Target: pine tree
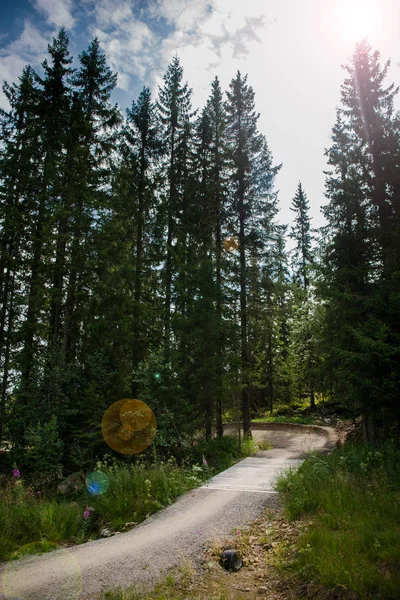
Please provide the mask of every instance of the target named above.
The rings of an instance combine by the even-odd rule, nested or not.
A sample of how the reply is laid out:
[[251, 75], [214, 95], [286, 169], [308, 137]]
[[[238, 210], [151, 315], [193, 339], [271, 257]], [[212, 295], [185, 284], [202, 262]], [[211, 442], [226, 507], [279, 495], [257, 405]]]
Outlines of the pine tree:
[[309, 271], [310, 267], [313, 261], [312, 250], [312, 241], [309, 212], [310, 208], [309, 202], [300, 182], [299, 182], [296, 194], [293, 199], [291, 209], [295, 214], [294, 224], [292, 226], [290, 236], [296, 243], [293, 255], [293, 266], [296, 279], [301, 281], [306, 292], [310, 284]]
[[165, 207], [166, 227], [166, 252], [164, 282], [165, 292], [165, 336], [167, 348], [170, 342], [171, 322], [171, 307], [174, 282], [177, 270], [175, 246], [174, 242], [177, 234], [177, 225], [182, 209], [182, 192], [185, 163], [182, 159], [187, 147], [185, 140], [188, 132], [187, 126], [192, 115], [191, 108], [191, 92], [187, 83], [183, 84], [183, 69], [180, 64], [179, 58], [175, 55], [164, 76], [164, 86], [159, 88], [159, 96], [157, 104], [161, 128], [160, 133], [164, 141], [164, 157], [166, 165]]
[[55, 347], [60, 338], [62, 323], [62, 306], [69, 218], [70, 214], [70, 207], [68, 195], [65, 190], [67, 182], [65, 176], [68, 166], [69, 154], [65, 152], [67, 144], [68, 128], [70, 124], [71, 94], [68, 78], [72, 75], [73, 71], [71, 67], [72, 59], [69, 52], [69, 40], [65, 30], [61, 29], [58, 35], [48, 47], [51, 63], [47, 59], [43, 62], [44, 78], [39, 80], [43, 88], [41, 96], [41, 114], [45, 127], [43, 140], [46, 154], [43, 178], [43, 193], [50, 210], [49, 215], [54, 223], [55, 249], [55, 257], [52, 275], [51, 303], [49, 321], [49, 335], [50, 349]]
[[90, 276], [89, 266], [85, 265], [91, 231], [94, 226], [94, 211], [101, 212], [108, 206], [108, 198], [103, 188], [109, 184], [111, 169], [110, 158], [116, 146], [116, 127], [120, 120], [118, 108], [110, 103], [111, 94], [116, 85], [117, 75], [112, 73], [100, 48], [98, 39], [94, 38], [87, 50], [79, 56], [80, 66], [72, 80], [75, 92], [71, 122], [70, 151], [75, 154], [71, 164], [69, 187], [72, 191], [70, 229], [72, 233], [70, 267], [67, 282], [67, 292], [65, 302], [65, 321], [63, 343], [66, 363], [75, 361], [79, 344], [79, 332], [81, 328], [87, 291], [85, 283]]
[[373, 439], [376, 419], [399, 418], [395, 397], [397, 393], [396, 376], [398, 370], [395, 350], [399, 339], [399, 321], [394, 317], [398, 303], [391, 289], [396, 279], [396, 254], [395, 199], [393, 194], [396, 184], [393, 174], [393, 158], [388, 149], [393, 144], [396, 122], [392, 115], [394, 85], [384, 90], [383, 83], [389, 63], [381, 69], [379, 53], [371, 51], [367, 43], [363, 42], [357, 46], [350, 64], [346, 68], [349, 75], [342, 87], [342, 104], [333, 133], [333, 144], [327, 153], [332, 170], [327, 179], [327, 196], [331, 201], [324, 211], [328, 221], [324, 265], [323, 296], [330, 301], [327, 310], [327, 333], [329, 337], [331, 361], [336, 368], [339, 392], [364, 416], [366, 437]]
[[143, 88], [137, 101], [132, 103], [131, 108], [127, 112], [127, 124], [126, 137], [129, 148], [129, 160], [132, 165], [131, 177], [135, 177], [137, 181], [132, 181], [135, 187], [136, 206], [132, 207], [134, 211], [133, 224], [135, 230], [134, 253], [135, 259], [133, 325], [132, 367], [133, 374], [131, 391], [134, 398], [138, 393], [137, 373], [139, 365], [144, 355], [144, 340], [145, 328], [144, 313], [142, 305], [144, 265], [143, 266], [144, 236], [148, 228], [149, 212], [154, 202], [154, 177], [151, 173], [151, 169], [160, 150], [160, 143], [155, 125], [155, 107], [151, 100], [151, 94], [149, 88]]
[[226, 334], [223, 323], [223, 304], [224, 296], [223, 273], [223, 234], [227, 219], [227, 183], [228, 177], [227, 168], [226, 115], [223, 100], [223, 95], [218, 78], [216, 76], [212, 84], [212, 90], [206, 106], [206, 112], [210, 130], [208, 139], [210, 146], [210, 173], [208, 189], [211, 205], [209, 209], [212, 216], [214, 231], [216, 313], [217, 348], [216, 365], [216, 386], [215, 390], [216, 398], [216, 430], [219, 437], [223, 436], [222, 411], [224, 350]]
[[371, 204], [376, 213], [377, 238], [381, 249], [381, 258], [384, 272], [393, 268], [392, 229], [396, 200], [391, 193], [393, 184], [388, 178], [392, 163], [390, 138], [393, 127], [393, 100], [399, 89], [392, 84], [387, 88], [383, 89], [383, 82], [387, 75], [390, 61], [381, 66], [380, 61], [380, 53], [372, 50], [367, 41], [364, 40], [358, 44], [349, 64], [345, 68], [348, 75], [342, 86], [341, 99], [344, 107], [341, 111], [347, 131], [355, 136], [354, 141], [357, 148], [358, 159], [362, 166], [366, 182], [369, 186], [369, 193]]
[[236, 78], [232, 80], [226, 102], [228, 142], [232, 167], [231, 187], [232, 191], [232, 213], [238, 233], [239, 253], [240, 324], [240, 329], [243, 427], [245, 435], [251, 434], [250, 393], [249, 383], [250, 355], [248, 344], [248, 312], [247, 307], [248, 289], [248, 260], [250, 256], [263, 257], [265, 240], [273, 229], [273, 218], [277, 212], [276, 197], [272, 192], [274, 179], [279, 167], [272, 167], [272, 158], [265, 139], [257, 130], [257, 121], [259, 116], [255, 111], [253, 89], [247, 85], [247, 76], [243, 77], [238, 71]]
[[35, 75], [31, 67], [25, 67], [17, 85], [4, 85], [3, 89], [10, 105], [10, 111], [1, 111], [1, 141], [2, 151], [0, 159], [1, 180], [0, 185], [1, 224], [0, 243], [0, 279], [1, 301], [0, 326], [0, 353], [2, 369], [1, 381], [0, 428], [0, 440], [3, 435], [7, 402], [10, 392], [10, 371], [13, 355], [16, 351], [15, 339], [24, 306], [24, 294], [26, 290], [26, 283], [23, 277], [26, 262], [31, 249], [32, 237], [31, 210], [35, 206], [36, 192], [39, 186], [38, 167], [40, 163], [42, 150], [37, 138], [39, 130], [38, 115], [38, 90], [35, 84]]

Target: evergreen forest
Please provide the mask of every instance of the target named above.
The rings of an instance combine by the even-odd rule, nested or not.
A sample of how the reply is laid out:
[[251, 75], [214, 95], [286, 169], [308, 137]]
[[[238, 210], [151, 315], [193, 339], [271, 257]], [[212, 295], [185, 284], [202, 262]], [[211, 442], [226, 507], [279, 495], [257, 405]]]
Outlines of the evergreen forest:
[[172, 58], [155, 97], [146, 86], [125, 112], [111, 101], [117, 81], [96, 38], [78, 58], [71, 57], [67, 33], [62, 28], [50, 44], [39, 75], [28, 64], [16, 82], [3, 83], [9, 106], [0, 115], [0, 443], [10, 444], [12, 459], [25, 472], [69, 473], [89, 469], [110, 450], [101, 436], [101, 419], [108, 406], [123, 398], [137, 398], [149, 404], [157, 419], [157, 435], [149, 453], [181, 457], [194, 440], [223, 436], [223, 423], [241, 418], [245, 435], [251, 436], [251, 420], [257, 416], [306, 401], [308, 414], [329, 402], [348, 415], [362, 418], [365, 439], [371, 442], [400, 432], [400, 115], [394, 107], [398, 87], [386, 79], [389, 65], [366, 41], [359, 43], [344, 69], [341, 99], [328, 148], [324, 212], [325, 224], [320, 230], [313, 229], [309, 199], [300, 174], [292, 199], [293, 223], [279, 223], [279, 196], [274, 179], [281, 168], [258, 125], [259, 114], [254, 91], [245, 73], [234, 73], [228, 89], [223, 91], [217, 76], [211, 83], [205, 107], [196, 108], [178, 56]]

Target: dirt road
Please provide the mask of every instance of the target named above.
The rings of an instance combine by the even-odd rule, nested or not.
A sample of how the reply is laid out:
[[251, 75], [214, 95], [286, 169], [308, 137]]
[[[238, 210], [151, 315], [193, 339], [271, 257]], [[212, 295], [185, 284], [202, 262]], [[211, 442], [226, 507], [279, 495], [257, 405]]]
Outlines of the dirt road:
[[268, 439], [274, 448], [247, 459], [213, 478], [202, 487], [186, 494], [169, 507], [161, 511], [130, 532], [37, 557], [29, 557], [2, 565], [0, 600], [98, 600], [103, 590], [136, 584], [151, 584], [162, 578], [166, 571], [178, 565], [187, 557], [195, 561], [200, 560], [202, 551], [211, 538], [229, 533], [233, 528], [239, 528], [256, 519], [265, 507], [273, 505], [278, 500], [271, 485], [279, 470], [291, 465], [297, 465], [304, 452], [314, 448], [321, 450], [333, 444], [335, 437], [333, 430], [325, 428], [295, 426], [253, 425], [253, 434], [256, 439]]

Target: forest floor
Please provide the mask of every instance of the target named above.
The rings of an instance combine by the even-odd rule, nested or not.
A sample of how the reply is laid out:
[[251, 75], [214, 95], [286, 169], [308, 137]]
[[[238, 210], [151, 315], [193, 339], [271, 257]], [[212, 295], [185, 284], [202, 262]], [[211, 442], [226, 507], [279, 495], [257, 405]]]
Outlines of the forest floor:
[[[206, 550], [233, 531], [242, 531], [264, 514], [266, 508], [274, 511], [277, 507], [277, 496], [272, 493], [260, 493], [260, 490], [244, 492], [227, 484], [226, 489], [198, 488], [180, 498], [173, 504], [132, 530], [109, 539], [100, 540], [58, 551], [40, 557], [34, 556], [3, 565], [2, 583], [3, 587], [3, 598], [17, 597], [26, 600], [97, 600], [105, 590], [136, 585], [154, 586], [157, 581], [164, 580], [169, 570], [178, 567], [188, 561], [193, 564], [202, 564]], [[255, 439], [269, 439], [273, 448], [258, 455], [261, 459], [297, 459], [312, 448], [323, 449], [330, 446], [334, 438], [334, 432], [328, 428], [313, 428], [306, 426], [268, 425], [257, 426], [254, 430]], [[254, 472], [254, 485], [259, 486], [259, 470]], [[238, 577], [244, 577], [253, 569], [245, 570]]]
[[[105, 593], [104, 600], [194, 600], [299, 600], [307, 590], [305, 585], [285, 571], [285, 566], [291, 559], [299, 534], [307, 525], [301, 521], [287, 522], [280, 507], [266, 509], [259, 518], [246, 528], [233, 530], [229, 536], [220, 537], [212, 542], [205, 552], [201, 562], [187, 559], [181, 566], [168, 574], [165, 579], [150, 590], [137, 586], [124, 590], [116, 590]], [[235, 549], [243, 560], [243, 567], [237, 571], [225, 571], [220, 564], [220, 557], [223, 549]]]

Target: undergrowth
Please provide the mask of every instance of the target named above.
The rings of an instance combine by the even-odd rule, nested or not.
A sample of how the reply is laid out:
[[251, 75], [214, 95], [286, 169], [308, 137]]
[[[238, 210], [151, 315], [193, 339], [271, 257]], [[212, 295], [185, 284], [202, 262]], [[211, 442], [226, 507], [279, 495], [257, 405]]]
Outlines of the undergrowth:
[[277, 489], [281, 492], [288, 517], [292, 519], [304, 518], [309, 519], [308, 531], [300, 536], [298, 553], [293, 567], [307, 582], [313, 581], [328, 589], [336, 589], [339, 597], [355, 597], [363, 599], [399, 600], [400, 592], [400, 452], [393, 444], [378, 449], [363, 445], [349, 445], [336, 450], [329, 456], [312, 456], [305, 461], [298, 471], [288, 471], [278, 480]]
[[106, 493], [92, 495], [82, 483], [80, 490], [69, 495], [57, 494], [54, 489], [37, 489], [24, 480], [24, 474], [15, 469], [4, 482], [0, 490], [0, 559], [18, 558], [23, 554], [45, 552], [61, 545], [79, 543], [98, 537], [105, 527], [111, 533], [132, 527], [171, 503], [179, 496], [192, 488], [197, 487], [214, 474], [229, 467], [240, 458], [250, 455], [262, 448], [250, 439], [242, 440], [241, 446], [236, 438], [227, 436], [202, 443], [193, 448], [183, 465], [178, 465], [173, 459], [152, 464], [139, 460], [133, 464], [109, 457], [97, 464], [94, 470], [103, 473], [108, 482]]

